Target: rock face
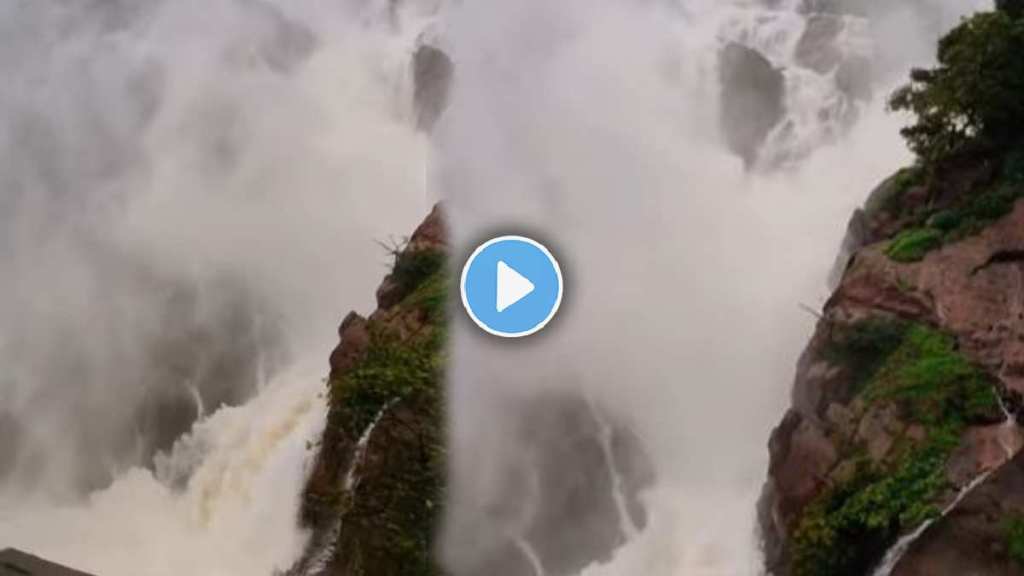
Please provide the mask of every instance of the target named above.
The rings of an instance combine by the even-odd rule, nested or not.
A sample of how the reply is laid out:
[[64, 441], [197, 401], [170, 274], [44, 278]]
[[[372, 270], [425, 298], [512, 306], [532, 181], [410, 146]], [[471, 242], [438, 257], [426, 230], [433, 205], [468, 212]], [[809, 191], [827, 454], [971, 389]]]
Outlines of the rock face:
[[[1009, 559], [1006, 524], [1024, 511], [1020, 493], [1024, 463], [1018, 455], [1024, 440], [1017, 422], [1024, 402], [1024, 200], [1018, 200], [1021, 185], [1000, 179], [995, 165], [982, 159], [960, 159], [936, 167], [930, 179], [905, 170], [882, 185], [852, 220], [836, 274], [838, 284], [798, 365], [791, 408], [770, 438], [770, 473], [759, 508], [768, 570], [779, 576], [849, 576], [870, 574], [899, 537], [927, 525], [922, 536], [890, 561], [898, 575], [1019, 574], [1022, 565]], [[1019, 550], [1024, 561], [1024, 527]]]
[[447, 234], [440, 207], [436, 207], [395, 256], [395, 266], [377, 291], [378, 309], [368, 317], [349, 312], [339, 327], [340, 342], [330, 357], [328, 420], [303, 498], [301, 522], [312, 530], [311, 542], [288, 576], [423, 576], [446, 573], [458, 576], [534, 576], [537, 561], [548, 576], [569, 576], [595, 562], [610, 559], [612, 552], [646, 524], [646, 512], [639, 500], [640, 493], [653, 482], [653, 471], [638, 438], [625, 428], [606, 421], [600, 408], [577, 395], [550, 395], [508, 408], [524, 412], [518, 439], [534, 466], [510, 477], [505, 499], [480, 519], [479, 532], [498, 531], [503, 519], [521, 516], [529, 500], [531, 511], [520, 539], [496, 532], [480, 550], [457, 551], [444, 569], [440, 566], [437, 541], [445, 502], [446, 454], [444, 369], [449, 275], [446, 268]]
[[510, 576], [536, 576], [535, 560], [547, 575], [574, 576], [593, 563], [608, 562], [617, 548], [646, 526], [647, 514], [638, 497], [642, 491], [653, 483], [654, 472], [639, 439], [627, 428], [615, 425], [602, 408], [575, 394], [553, 393], [508, 406], [520, 426], [508, 440], [520, 461], [511, 466], [494, 502], [472, 520], [470, 529], [449, 536], [450, 541], [480, 542], [480, 549], [447, 551], [450, 573], [459, 576], [495, 575]]
[[395, 266], [378, 291], [378, 309], [366, 319], [352, 311], [339, 326], [340, 342], [330, 357], [329, 414], [320, 449], [304, 494], [301, 520], [314, 531], [309, 547], [289, 575], [424, 575], [441, 573], [434, 555], [434, 535], [443, 499], [444, 455], [443, 370], [447, 282], [445, 226], [437, 206], [395, 256]]
[[440, 117], [447, 105], [450, 88], [454, 73], [454, 66], [450, 58], [440, 49], [425, 43], [417, 49], [413, 57], [412, 65], [414, 84], [414, 103], [416, 111], [417, 127], [422, 130], [429, 131]]
[[761, 54], [755, 50], [736, 43], [730, 43], [724, 47], [719, 55], [722, 90], [721, 125], [726, 142], [730, 149], [742, 158], [748, 166], [753, 165], [757, 158], [759, 149], [773, 128], [782, 120], [784, 113], [785, 82], [781, 70], [777, 69]]

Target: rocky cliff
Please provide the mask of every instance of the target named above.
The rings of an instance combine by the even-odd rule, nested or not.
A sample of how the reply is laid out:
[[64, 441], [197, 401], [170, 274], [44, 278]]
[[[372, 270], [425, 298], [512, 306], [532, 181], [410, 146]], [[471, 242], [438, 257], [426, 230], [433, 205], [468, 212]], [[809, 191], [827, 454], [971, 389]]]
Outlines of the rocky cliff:
[[438, 574], [434, 537], [440, 517], [445, 473], [443, 378], [447, 291], [446, 234], [439, 207], [435, 208], [401, 250], [396, 250], [394, 266], [377, 291], [378, 309], [366, 319], [352, 311], [339, 328], [340, 342], [330, 357], [328, 420], [303, 499], [302, 522], [314, 531], [310, 545], [290, 574], [297, 575], [393, 576]]
[[770, 438], [770, 471], [760, 509], [768, 569], [775, 574], [804, 576], [883, 575], [1023, 574], [1024, 502], [1020, 497], [1022, 432], [1017, 423], [1024, 396], [1024, 200], [1024, 186], [1014, 154], [963, 153], [929, 166], [903, 170], [880, 186], [851, 221], [835, 290], [825, 307], [815, 332], [799, 362], [790, 409]]
[[[440, 207], [436, 207], [395, 255], [394, 266], [376, 293], [378, 309], [367, 318], [351, 312], [340, 324], [340, 342], [330, 357], [328, 420], [304, 495], [300, 521], [312, 531], [311, 542], [288, 576], [429, 576], [443, 573], [438, 547], [447, 478], [444, 369], [449, 285], [447, 234]], [[593, 563], [610, 559], [614, 550], [646, 524], [646, 512], [638, 494], [653, 483], [653, 470], [638, 438], [627, 428], [615, 423], [600, 406], [578, 394], [550, 394], [508, 408], [522, 415], [522, 427], [510, 441], [522, 446], [523, 460], [536, 464], [528, 468], [512, 467], [504, 500], [485, 512], [473, 529], [474, 549], [449, 551], [449, 571], [460, 576], [570, 576]], [[526, 511], [522, 535], [493, 530]]]

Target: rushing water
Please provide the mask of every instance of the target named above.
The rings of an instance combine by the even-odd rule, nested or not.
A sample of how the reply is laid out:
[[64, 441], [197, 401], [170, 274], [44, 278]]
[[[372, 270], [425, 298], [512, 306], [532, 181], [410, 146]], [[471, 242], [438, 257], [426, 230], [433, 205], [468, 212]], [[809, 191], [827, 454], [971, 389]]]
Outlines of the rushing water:
[[[454, 327], [451, 389], [453, 502], [445, 547], [474, 550], [491, 531], [461, 533], [456, 527], [477, 525], [482, 507], [504, 496], [499, 478], [516, 457], [512, 404], [545, 392], [584, 389], [610, 420], [633, 426], [654, 459], [659, 482], [643, 497], [651, 519], [641, 531], [617, 501], [628, 541], [609, 563], [588, 568], [587, 575], [753, 575], [759, 564], [753, 521], [754, 499], [764, 474], [767, 431], [784, 409], [792, 366], [812, 320], [798, 308], [824, 298], [824, 279], [849, 212], [877, 181], [909, 158], [880, 99], [912, 61], [926, 61], [936, 34], [969, 7], [962, 2], [927, 0], [877, 4], [865, 16], [847, 17], [835, 43], [842, 57], [869, 57], [881, 63], [868, 79], [873, 97], [852, 99], [834, 73], [811, 70], [796, 57], [808, 20], [797, 0], [608, 0], [439, 2], [402, 0], [173, 0], [10, 1], [0, 8], [0, 286], [0, 546], [16, 546], [102, 575], [263, 575], [290, 565], [307, 540], [295, 525], [299, 490], [324, 416], [321, 379], [338, 321], [349, 308], [368, 309], [385, 260], [374, 241], [408, 233], [435, 197], [447, 198], [458, 249], [497, 229], [529, 229], [548, 240], [564, 260], [570, 289], [560, 317], [545, 334], [514, 347], [479, 338], [464, 322]], [[752, 172], [724, 147], [719, 120], [718, 50], [731, 40], [756, 50], [784, 75], [784, 117], [768, 136]], [[409, 61], [416, 44], [426, 38], [452, 54], [457, 70], [450, 108], [429, 140], [415, 129]], [[545, 574], [540, 545], [505, 527], [536, 573]]]
[[267, 574], [291, 564], [307, 538], [296, 526], [300, 490], [324, 420], [323, 379], [339, 321], [349, 309], [367, 311], [389, 259], [376, 242], [409, 233], [431, 206], [425, 192], [426, 139], [413, 125], [409, 60], [425, 22], [420, 7], [392, 11], [388, 3], [234, 0], [9, 2], [0, 7], [0, 260], [0, 483], [0, 547], [14, 546], [101, 576], [178, 574], [219, 575]]
[[[786, 408], [794, 363], [815, 319], [800, 306], [818, 307], [827, 295], [825, 279], [851, 211], [882, 178], [910, 160], [897, 132], [902, 119], [884, 113], [884, 98], [912, 63], [926, 64], [938, 32], [969, 6], [949, 2], [865, 3], [860, 16], [845, 16], [832, 44], [812, 45], [811, 54], [835, 48], [840, 58], [868, 58], [879, 64], [851, 90], [834, 70], [817, 70], [799, 57], [802, 36], [811, 24], [800, 2], [563, 0], [463, 2], [446, 14], [445, 34], [458, 70], [451, 108], [435, 132], [439, 160], [434, 183], [448, 198], [457, 249], [464, 252], [486, 235], [513, 230], [529, 231], [548, 243], [563, 263], [568, 291], [559, 317], [540, 337], [511, 345], [480, 336], [471, 325], [459, 322], [454, 329], [451, 372], [453, 485], [446, 544], [447, 559], [457, 568], [473, 566], [508, 533], [483, 527], [521, 522], [517, 512], [504, 517], [494, 511], [515, 497], [528, 446], [515, 432], [532, 424], [532, 412], [510, 409], [557, 392], [587, 395], [641, 437], [656, 467], [657, 483], [641, 497], [650, 515], [643, 530], [617, 550], [613, 560], [586, 568], [586, 576], [737, 576], [761, 570], [753, 510], [765, 473], [768, 433]], [[768, 136], [750, 170], [727, 148], [721, 127], [720, 51], [731, 41], [755, 50], [783, 75], [783, 118]], [[545, 472], [570, 479], [581, 473], [572, 460]]]

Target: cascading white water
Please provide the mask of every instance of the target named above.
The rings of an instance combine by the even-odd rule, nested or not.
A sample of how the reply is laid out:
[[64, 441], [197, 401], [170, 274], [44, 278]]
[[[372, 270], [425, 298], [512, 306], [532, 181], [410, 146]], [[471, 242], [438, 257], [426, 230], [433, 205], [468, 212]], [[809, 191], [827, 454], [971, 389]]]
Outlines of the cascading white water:
[[[676, 3], [593, 0], [499, 2], [464, 3], [449, 12], [446, 29], [458, 72], [451, 108], [436, 130], [440, 164], [435, 183], [448, 197], [456, 248], [464, 252], [486, 236], [524, 230], [547, 242], [563, 263], [568, 290], [559, 318], [537, 339], [511, 344], [484, 337], [466, 322], [456, 324], [451, 372], [452, 496], [445, 547], [453, 567], [472, 566], [505, 531], [488, 532], [479, 526], [506, 521], [491, 512], [516, 494], [506, 479], [524, 465], [515, 430], [530, 426], [530, 412], [509, 409], [556, 392], [587, 394], [639, 434], [654, 461], [658, 481], [642, 498], [650, 515], [644, 531], [616, 552], [613, 561], [585, 569], [586, 576], [732, 576], [761, 571], [755, 527], [755, 501], [764, 479], [769, 431], [785, 410], [794, 364], [815, 319], [799, 306], [824, 302], [826, 276], [850, 213], [880, 180], [911, 159], [897, 133], [902, 119], [885, 114], [884, 97], [918, 55], [932, 54], [939, 29], [897, 18], [903, 10], [916, 15], [941, 7], [954, 14], [972, 7], [951, 2], [877, 8], [901, 23], [899, 33], [863, 20], [838, 38], [852, 51], [864, 51], [863, 31], [882, 62], [903, 53], [899, 75], [883, 66], [873, 78], [874, 95], [851, 116], [821, 112], [855, 104], [839, 95], [835, 77], [799, 68], [792, 53], [808, 21], [793, 2], [685, 0]], [[774, 66], [785, 68], [787, 132], [772, 134], [762, 156], [784, 158], [785, 170], [749, 172], [723, 145], [719, 125], [718, 52], [729, 39], [759, 49]], [[570, 479], [577, 473], [568, 462], [560, 473]]]
[[306, 540], [297, 526], [299, 496], [325, 413], [322, 382], [340, 318], [352, 308], [366, 312], [389, 260], [374, 241], [409, 233], [431, 206], [425, 192], [426, 138], [414, 129], [409, 70], [416, 39], [434, 11], [429, 2], [395, 7], [389, 2], [265, 2], [261, 0], [148, 0], [141, 2], [14, 2], [0, 7], [0, 278], [0, 510], [0, 548], [15, 547], [103, 576], [268, 574], [290, 566]]
[[609, 476], [611, 480], [612, 496], [619, 519], [620, 529], [628, 540], [634, 539], [638, 535], [639, 531], [628, 509], [625, 483], [621, 473], [617, 468], [612, 444], [614, 431], [602, 414], [600, 409], [588, 398], [588, 406], [599, 428], [599, 440], [607, 467]]
[[[840, 106], [833, 79], [792, 67], [792, 51], [806, 21], [790, 2], [585, 0], [464, 3], [445, 7], [442, 21], [432, 22], [437, 2], [348, 1], [152, 0], [144, 2], [21, 2], [0, 6], [0, 277], [0, 430], [17, 429], [14, 441], [0, 439], [0, 546], [20, 547], [104, 576], [177, 574], [264, 575], [288, 565], [304, 542], [294, 522], [308, 449], [324, 419], [320, 379], [337, 320], [351, 307], [365, 309], [384, 268], [372, 240], [407, 232], [425, 212], [426, 141], [412, 130], [408, 60], [416, 37], [425, 29], [452, 50], [458, 72], [451, 109], [438, 128], [439, 163], [428, 171], [449, 203], [459, 247], [498, 227], [530, 228], [547, 237], [565, 261], [570, 290], [561, 317], [546, 333], [518, 347], [483, 340], [463, 323], [455, 328], [452, 395], [454, 519], [477, 515], [475, 504], [502, 498], [495, 481], [516, 449], [507, 401], [582, 383], [602, 406], [637, 429], [656, 462], [659, 482], [645, 497], [651, 521], [608, 565], [591, 567], [587, 575], [746, 575], [757, 571], [752, 502], [764, 472], [766, 432], [783, 409], [791, 366], [809, 326], [797, 303], [816, 301], [848, 213], [875, 182], [908, 158], [877, 98], [843, 136], [816, 112]], [[786, 71], [789, 130], [770, 136], [768, 156], [802, 158], [783, 173], [749, 174], [722, 146], [717, 124], [716, 51], [727, 39], [753, 46]], [[254, 321], [239, 396], [259, 394], [240, 407], [219, 409], [205, 397], [223, 386], [209, 354], [218, 342], [203, 340], [186, 368], [164, 366], [184, 339], [237, 337], [230, 314], [237, 299]], [[149, 376], [165, 367], [157, 381], [192, 382], [184, 402], [205, 418], [145, 468], [148, 439], [139, 413], [163, 404]], [[905, 64], [902, 54], [928, 55], [935, 35], [916, 28], [916, 7], [878, 27], [875, 54]], [[165, 339], [183, 307], [200, 318]], [[544, 571], [535, 543], [519, 540], [537, 575]], [[921, 0], [925, 10], [964, 11], [964, 3]], [[448, 544], [473, 546], [472, 535], [454, 532]]]

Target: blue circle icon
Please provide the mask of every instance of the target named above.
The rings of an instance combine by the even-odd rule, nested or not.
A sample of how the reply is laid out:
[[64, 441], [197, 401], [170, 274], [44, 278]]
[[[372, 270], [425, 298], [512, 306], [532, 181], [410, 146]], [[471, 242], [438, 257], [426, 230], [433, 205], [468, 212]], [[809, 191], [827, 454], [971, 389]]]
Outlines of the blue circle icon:
[[461, 279], [461, 295], [463, 304], [472, 320], [485, 331], [496, 336], [513, 338], [531, 335], [542, 329], [557, 313], [563, 295], [563, 278], [557, 261], [546, 247], [532, 239], [520, 236], [502, 236], [490, 240], [479, 246], [468, 259], [463, 269]]

